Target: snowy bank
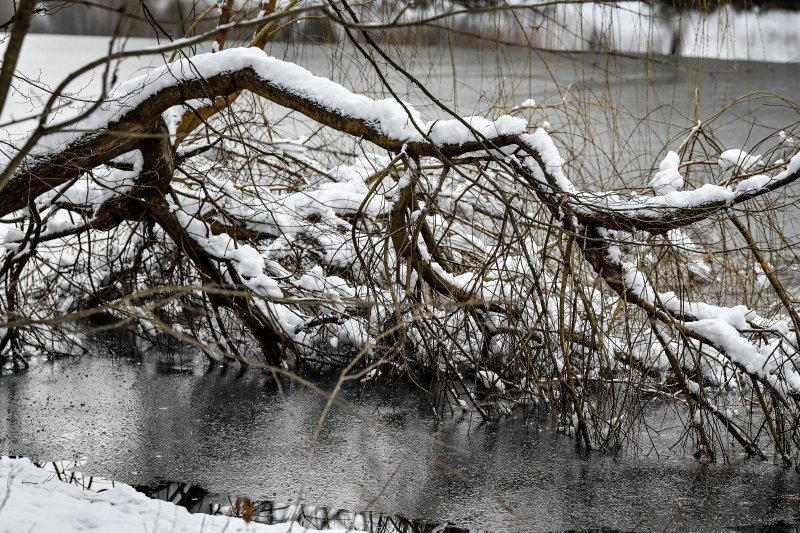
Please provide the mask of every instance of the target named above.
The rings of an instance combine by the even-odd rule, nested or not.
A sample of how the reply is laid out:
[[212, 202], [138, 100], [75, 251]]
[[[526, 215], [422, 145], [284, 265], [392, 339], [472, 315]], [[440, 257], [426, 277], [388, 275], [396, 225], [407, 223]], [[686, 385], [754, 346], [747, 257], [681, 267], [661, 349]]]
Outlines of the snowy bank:
[[0, 533], [24, 532], [28, 533], [106, 531], [117, 533], [156, 533], [160, 532], [181, 533], [243, 532], [262, 533], [302, 533], [309, 530], [295, 523], [271, 525], [248, 523], [239, 518], [190, 513], [184, 508], [168, 502], [151, 499], [126, 485], [119, 485], [102, 492], [88, 491], [58, 480], [53, 473], [37, 468], [27, 459], [0, 458]]
[[612, 52], [713, 58], [717, 59], [780, 62], [800, 62], [800, 12], [781, 10], [736, 10], [729, 6], [722, 6], [709, 12], [675, 10], [665, 4], [630, 1], [608, 3], [590, 2], [573, 2], [555, 3], [542, 0], [513, 0], [503, 9], [464, 13], [460, 6], [450, 2], [438, 3], [405, 11], [403, 21], [422, 20], [443, 13], [461, 13], [445, 19], [445, 25], [465, 33], [492, 40], [561, 51], [608, 51]]

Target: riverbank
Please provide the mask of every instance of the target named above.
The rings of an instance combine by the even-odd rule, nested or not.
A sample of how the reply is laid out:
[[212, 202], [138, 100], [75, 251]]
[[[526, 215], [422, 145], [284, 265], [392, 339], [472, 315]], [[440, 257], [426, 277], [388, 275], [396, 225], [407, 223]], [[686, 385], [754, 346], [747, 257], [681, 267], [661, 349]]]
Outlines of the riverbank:
[[[549, 3], [522, 0], [514, 3], [517, 9], [469, 13], [455, 16], [445, 24], [454, 30], [478, 36], [485, 39], [557, 51], [595, 51], [668, 56], [775, 62], [800, 62], [800, 12], [784, 10], [735, 9], [728, 5], [711, 11], [676, 10], [664, 4], [653, 4], [633, 1], [608, 3], [581, 2]], [[430, 16], [420, 13], [406, 18]]]

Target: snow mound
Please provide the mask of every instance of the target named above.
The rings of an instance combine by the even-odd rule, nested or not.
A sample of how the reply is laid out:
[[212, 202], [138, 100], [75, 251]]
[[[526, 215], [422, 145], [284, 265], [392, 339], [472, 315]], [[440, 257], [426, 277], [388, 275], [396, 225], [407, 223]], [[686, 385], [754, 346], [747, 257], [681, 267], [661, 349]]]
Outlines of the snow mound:
[[682, 189], [684, 185], [684, 177], [679, 173], [680, 157], [674, 151], [670, 151], [659, 165], [659, 170], [650, 182], [651, 187], [657, 195], [662, 196]]
[[167, 502], [151, 499], [126, 485], [120, 485], [103, 492], [88, 491], [58, 480], [50, 473], [36, 467], [27, 459], [0, 458], [0, 533], [24, 531], [28, 533], [106, 531], [117, 533], [156, 533], [160, 532], [181, 533], [247, 532], [258, 533], [306, 533], [307, 529], [295, 523], [271, 525], [248, 523], [239, 518], [189, 513], [186, 509]]
[[738, 172], [746, 172], [758, 165], [764, 165], [760, 159], [762, 155], [752, 155], [740, 149], [728, 149], [721, 153], [717, 164], [724, 170], [733, 169]]

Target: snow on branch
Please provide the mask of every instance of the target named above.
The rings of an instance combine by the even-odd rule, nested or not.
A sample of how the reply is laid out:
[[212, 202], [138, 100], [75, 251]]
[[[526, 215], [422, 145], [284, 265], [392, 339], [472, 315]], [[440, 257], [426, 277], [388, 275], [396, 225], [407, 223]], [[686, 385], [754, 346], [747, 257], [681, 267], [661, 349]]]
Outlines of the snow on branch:
[[[621, 261], [618, 247], [611, 246], [610, 261], [619, 267], [628, 295], [634, 296], [638, 304], [667, 311], [673, 319], [669, 324], [676, 326], [690, 336], [713, 346], [746, 372], [763, 380], [783, 395], [800, 396], [800, 375], [787, 361], [780, 358], [778, 348], [784, 338], [793, 336], [786, 321], [781, 319], [768, 321], [743, 305], [732, 307], [723, 307], [700, 302], [686, 301], [673, 292], [657, 293], [644, 274], [633, 263]], [[754, 328], [779, 334], [776, 340], [757, 346], [743, 337], [743, 333]]]
[[554, 180], [552, 193], [567, 194], [576, 214], [587, 222], [609, 228], [661, 232], [698, 221], [729, 205], [743, 201], [787, 185], [800, 177], [800, 156], [794, 156], [784, 171], [772, 177], [758, 175], [741, 182], [734, 188], [708, 184], [691, 191], [672, 191], [662, 196], [651, 197], [600, 192], [579, 192], [560, 170], [563, 161], [548, 134], [542, 129], [527, 135], [527, 122], [519, 117], [503, 116], [494, 121], [479, 117], [427, 121], [411, 106], [392, 99], [375, 100], [355, 93], [327, 78], [316, 76], [298, 65], [275, 58], [256, 48], [236, 48], [209, 54], [202, 54], [160, 67], [116, 87], [97, 110], [67, 130], [44, 136], [4, 188], [10, 193], [0, 200], [0, 217], [25, 206], [21, 191], [37, 196], [81, 172], [134, 149], [140, 140], [136, 137], [147, 134], [162, 114], [173, 134], [180, 114], [169, 112], [170, 108], [194, 99], [222, 96], [246, 89], [340, 131], [365, 139], [388, 151], [416, 156], [450, 157], [476, 151], [492, 150], [503, 159], [519, 148], [533, 150], [539, 165], [525, 164], [539, 181], [546, 182], [543, 172]]
[[[252, 48], [235, 48], [211, 54], [202, 54], [166, 65], [117, 86], [94, 113], [64, 130], [44, 136], [4, 186], [5, 195], [0, 201], [0, 216], [25, 207], [20, 193], [38, 195], [78, 174], [134, 149], [167, 110], [190, 100], [228, 95], [246, 89], [286, 107], [298, 111], [323, 124], [357, 137], [362, 137], [387, 150], [421, 156], [450, 156], [507, 144], [525, 131], [526, 121], [508, 116], [493, 121], [478, 117], [467, 117], [461, 120], [423, 121], [415, 110], [392, 99], [376, 100], [357, 94], [326, 78], [315, 76], [300, 66], [271, 57], [261, 50]], [[175, 128], [174, 114], [166, 113], [167, 125]], [[4, 155], [10, 161], [14, 153]], [[59, 130], [57, 123], [50, 130]]]

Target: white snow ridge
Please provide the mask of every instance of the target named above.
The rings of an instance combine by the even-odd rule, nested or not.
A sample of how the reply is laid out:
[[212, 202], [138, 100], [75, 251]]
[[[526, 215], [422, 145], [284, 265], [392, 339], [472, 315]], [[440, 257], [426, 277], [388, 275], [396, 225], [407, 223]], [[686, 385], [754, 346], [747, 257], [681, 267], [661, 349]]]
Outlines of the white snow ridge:
[[27, 459], [0, 458], [0, 533], [68, 533], [89, 531], [123, 533], [235, 533], [239, 532], [260, 533], [304, 533], [308, 530], [296, 523], [269, 525], [247, 522], [239, 518], [190, 513], [184, 508], [169, 502], [151, 499], [127, 485], [121, 484], [102, 492], [84, 490], [56, 479], [53, 474], [36, 467]]
[[663, 196], [669, 193], [681, 190], [684, 185], [684, 179], [678, 170], [681, 160], [677, 153], [673, 151], [669, 151], [659, 166], [659, 170], [650, 181], [650, 186], [657, 196]]

